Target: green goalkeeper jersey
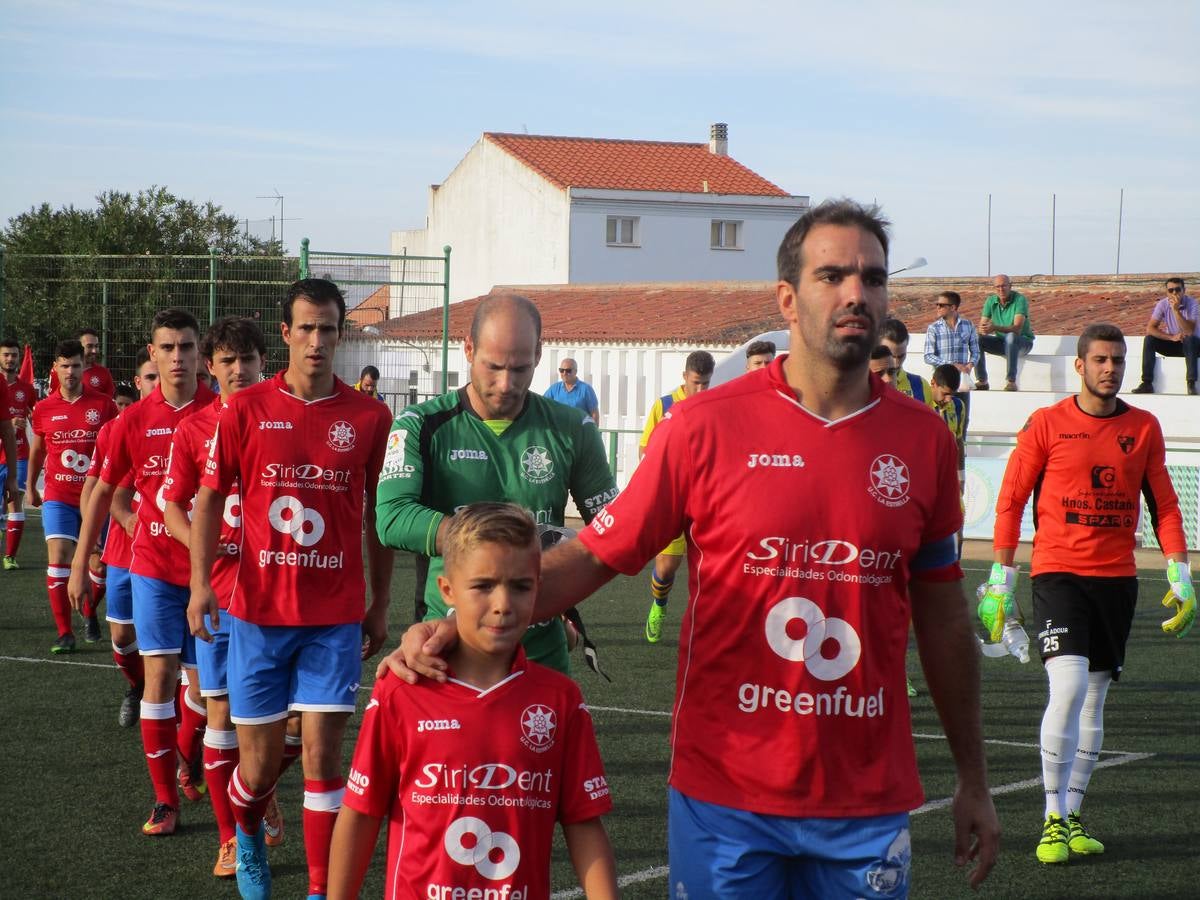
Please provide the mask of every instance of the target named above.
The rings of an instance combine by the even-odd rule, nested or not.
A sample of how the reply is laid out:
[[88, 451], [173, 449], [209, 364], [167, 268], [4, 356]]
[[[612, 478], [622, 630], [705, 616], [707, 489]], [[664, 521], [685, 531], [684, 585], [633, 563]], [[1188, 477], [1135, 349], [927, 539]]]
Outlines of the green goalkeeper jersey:
[[[435, 538], [442, 519], [464, 505], [483, 500], [515, 502], [530, 511], [539, 525], [564, 525], [564, 508], [569, 492], [586, 523], [617, 493], [596, 425], [578, 410], [529, 392], [523, 410], [499, 436], [473, 411], [465, 389], [405, 408], [393, 424], [379, 481], [377, 500], [377, 529], [384, 545], [408, 550], [431, 557], [424, 593], [428, 619], [443, 617], [447, 611], [435, 581], [443, 569], [441, 556], [435, 555]], [[564, 672], [569, 668], [565, 632], [559, 619], [532, 625], [523, 641], [529, 658]]]

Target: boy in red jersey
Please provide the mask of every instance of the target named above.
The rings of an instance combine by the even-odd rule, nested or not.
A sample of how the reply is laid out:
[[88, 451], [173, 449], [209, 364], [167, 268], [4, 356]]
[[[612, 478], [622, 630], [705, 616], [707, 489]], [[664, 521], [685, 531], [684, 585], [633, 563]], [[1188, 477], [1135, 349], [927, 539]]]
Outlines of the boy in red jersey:
[[[267, 345], [254, 320], [230, 316], [212, 324], [201, 343], [201, 353], [221, 392], [218, 399], [180, 425], [173, 438], [168, 473], [163, 492], [165, 522], [172, 536], [186, 548], [190, 548], [190, 507], [199, 488], [201, 475], [210, 453], [219, 414], [233, 394], [260, 381]], [[207, 724], [203, 736], [205, 778], [218, 826], [219, 850], [213, 872], [216, 877], [231, 878], [235, 876], [236, 858], [235, 820], [228, 792], [229, 779], [238, 760], [237, 736], [229, 717], [228, 686], [228, 628], [213, 627], [213, 641], [196, 644], [199, 692], [207, 708]], [[221, 609], [227, 610], [234, 586], [241, 543], [241, 501], [235, 487], [226, 499], [212, 583]]]
[[[3, 568], [8, 571], [18, 568], [16, 557], [24, 527], [25, 517], [22, 503], [26, 482], [29, 449], [26, 428], [37, 398], [34, 386], [19, 378], [20, 346], [16, 340], [9, 338], [0, 341], [0, 380], [5, 384], [0, 389], [0, 398], [6, 386], [7, 400], [0, 399], [0, 422], [6, 422], [11, 429], [15, 443], [15, 457], [9, 458], [4, 439], [0, 438], [0, 482], [7, 482], [9, 471], [16, 474], [16, 493], [6, 504], [7, 511], [3, 557]], [[5, 424], [0, 424], [0, 433], [6, 432]]]
[[134, 624], [144, 669], [144, 694], [139, 708], [144, 752], [155, 795], [155, 806], [141, 830], [148, 836], [173, 834], [177, 825], [179, 802], [176, 747], [177, 727], [175, 700], [180, 665], [195, 666], [194, 646], [186, 622], [188, 554], [170, 535], [162, 518], [162, 496], [171, 438], [181, 422], [211, 402], [213, 394], [197, 387], [198, 323], [186, 310], [164, 309], [152, 319], [148, 351], [157, 368], [159, 383], [153, 392], [126, 411], [115, 426], [110, 452], [103, 464], [86, 513], [71, 570], [70, 595], [77, 608], [89, 602], [88, 556], [82, 541], [96, 542], [115, 491], [132, 476], [132, 486], [142, 498], [137, 510], [130, 565]]
[[[83, 545], [85, 560], [95, 543], [96, 533], [87, 538], [81, 526], [80, 497], [99, 431], [103, 424], [118, 414], [111, 397], [86, 390], [82, 384], [83, 350], [78, 341], [64, 341], [56, 347], [54, 370], [59, 375], [59, 387], [35, 407], [32, 422], [34, 436], [30, 450], [26, 500], [29, 506], [43, 506], [43, 524], [48, 552], [47, 587], [59, 637], [51, 651], [56, 654], [75, 650], [68, 582], [72, 557]], [[44, 505], [36, 484], [44, 463], [46, 472]], [[87, 618], [95, 617], [95, 611], [90, 604], [76, 607]], [[87, 545], [76, 543], [86, 539]]]
[[[788, 231], [778, 253], [777, 302], [790, 331], [790, 354], [678, 406], [661, 425], [629, 484], [576, 539], [559, 545], [545, 555], [535, 619], [575, 605], [619, 572], [634, 574], [682, 527], [688, 540], [689, 599], [682, 626], [673, 721], [668, 823], [671, 886], [690, 897], [833, 896], [903, 897], [907, 894], [911, 851], [907, 813], [922, 803], [904, 681], [910, 613], [928, 685], [954, 757], [958, 780], [953, 808], [956, 864], [978, 857], [971, 883], [982, 882], [998, 852], [999, 827], [987, 787], [980, 721], [978, 654], [953, 543], [961, 522], [952, 437], [933, 412], [866, 373], [887, 304], [887, 223], [873, 210], [843, 199], [815, 206]], [[405, 636], [402, 653], [420, 672], [437, 677], [445, 664], [428, 656], [448, 639], [454, 621], [416, 625]]]
[[617, 897], [614, 858], [601, 818], [612, 805], [590, 718], [577, 685], [566, 676], [527, 660], [520, 640], [530, 622], [538, 581], [540, 551], [536, 525], [526, 511], [512, 504], [481, 502], [464, 507], [452, 518], [443, 543], [445, 572], [437, 578], [439, 590], [458, 621], [460, 641], [447, 660], [452, 675], [447, 683], [425, 682], [413, 689], [394, 677], [380, 678], [366, 708], [333, 841], [329, 898], [357, 898], [384, 817], [388, 818], [386, 899], [460, 896], [548, 897], [550, 856], [555, 822], [561, 822], [573, 865], [588, 898]]
[[[284, 753], [284, 730], [290, 712], [301, 712], [305, 785], [303, 828], [309, 872], [309, 896], [325, 895], [330, 839], [345, 784], [341, 763], [341, 742], [349, 715], [354, 709], [362, 659], [377, 651], [386, 636], [392, 554], [379, 543], [374, 518], [376, 489], [392, 418], [386, 405], [355, 390], [335, 377], [332, 363], [345, 320], [345, 301], [335, 284], [320, 278], [293, 283], [282, 305], [281, 335], [288, 348], [288, 368], [269, 381], [238, 391], [223, 410], [195, 504], [191, 529], [192, 597], [187, 616], [194, 636], [206, 641], [223, 618], [210, 580], [225, 504], [236, 483], [240, 492], [243, 529], [236, 584], [229, 609], [229, 703], [241, 757], [229, 784], [237, 823], [237, 881], [243, 897], [269, 897], [270, 875], [261, 820], [274, 791]], [[372, 602], [366, 610], [362, 557], [364, 520]]]
[[[1104, 853], [1104, 844], [1089, 835], [1078, 815], [1103, 742], [1103, 708], [1110, 684], [1120, 678], [1138, 590], [1133, 546], [1142, 493], [1145, 497], [1153, 529], [1166, 559], [1172, 596], [1194, 612], [1195, 602], [1181, 512], [1166, 466], [1164, 438], [1156, 417], [1117, 398], [1127, 366], [1124, 334], [1115, 325], [1100, 323], [1086, 327], [1078, 340], [1075, 368], [1081, 379], [1081, 393], [1033, 413], [1019, 434], [997, 499], [993, 567], [988, 587], [1006, 601], [1017, 583], [1013, 559], [1026, 502], [1036, 488], [1035, 532], [1031, 565], [1033, 618], [1048, 680], [1048, 700], [1039, 732], [1046, 806], [1042, 837], [1036, 849], [1037, 860], [1046, 864], [1068, 863], [1071, 852], [1083, 855]], [[1191, 619], [1163, 623], [1164, 631], [1183, 637]]]

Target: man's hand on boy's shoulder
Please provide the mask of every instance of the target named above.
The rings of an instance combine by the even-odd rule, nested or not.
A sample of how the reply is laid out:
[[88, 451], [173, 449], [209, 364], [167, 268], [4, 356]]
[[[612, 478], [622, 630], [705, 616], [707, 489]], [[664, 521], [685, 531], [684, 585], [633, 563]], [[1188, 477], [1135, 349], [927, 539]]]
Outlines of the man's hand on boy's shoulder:
[[458, 636], [456, 621], [453, 617], [443, 619], [417, 623], [409, 627], [402, 637], [399, 647], [381, 661], [376, 670], [376, 678], [382, 677], [386, 670], [409, 684], [415, 684], [423, 677], [445, 683], [447, 664], [442, 656], [456, 645]]

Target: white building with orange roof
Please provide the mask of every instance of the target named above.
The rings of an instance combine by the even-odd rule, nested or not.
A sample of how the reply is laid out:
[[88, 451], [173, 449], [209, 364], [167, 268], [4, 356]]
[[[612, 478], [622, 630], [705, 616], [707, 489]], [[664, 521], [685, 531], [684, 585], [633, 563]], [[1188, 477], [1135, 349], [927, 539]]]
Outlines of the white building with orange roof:
[[[486, 294], [496, 284], [578, 284], [628, 282], [755, 280], [771, 276], [776, 249], [787, 228], [809, 207], [809, 197], [790, 194], [729, 156], [726, 124], [711, 125], [709, 142], [696, 143], [484, 133], [442, 184], [431, 185], [425, 227], [392, 232], [391, 253], [413, 256], [441, 256], [445, 245], [452, 247], [450, 279], [452, 301]], [[409, 313], [402, 298], [393, 295], [392, 317]]]

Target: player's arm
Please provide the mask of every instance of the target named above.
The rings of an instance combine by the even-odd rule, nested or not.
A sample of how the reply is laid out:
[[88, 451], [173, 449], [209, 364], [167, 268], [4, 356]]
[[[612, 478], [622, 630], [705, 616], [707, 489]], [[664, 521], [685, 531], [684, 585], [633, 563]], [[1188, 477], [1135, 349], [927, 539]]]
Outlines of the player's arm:
[[378, 534], [376, 520], [376, 507], [378, 496], [378, 479], [383, 456], [381, 451], [378, 458], [373, 458], [368, 464], [365, 505], [365, 546], [367, 559], [370, 595], [370, 603], [365, 615], [363, 626], [364, 637], [363, 658], [368, 658], [378, 652], [387, 638], [387, 612], [389, 603], [394, 554], [390, 548], [384, 546]]
[[[35, 430], [30, 441], [27, 469], [26, 504], [35, 507], [42, 505], [41, 494], [37, 487], [37, 482], [42, 473], [46, 455], [44, 438]], [[6, 458], [15, 459], [15, 455]]]
[[585, 524], [589, 523], [604, 506], [616, 496], [617, 489], [614, 477], [610, 469], [598, 429], [581, 423], [577, 428], [575, 443], [576, 451], [570, 475], [569, 491]]
[[110, 517], [132, 538], [136, 525], [136, 512], [132, 506], [134, 491], [130, 486], [122, 484], [114, 491], [110, 507]]
[[5, 503], [14, 503], [18, 500], [17, 463], [18, 456], [14, 426], [12, 420], [6, 419], [0, 419], [0, 445], [4, 447], [5, 460], [9, 461], [6, 482], [3, 487]]
[[91, 493], [88, 504], [81, 508], [81, 522], [79, 535], [72, 561], [68, 592], [72, 606], [81, 612], [90, 593], [90, 581], [88, 573], [89, 558], [98, 541], [105, 518], [108, 514], [113, 494], [116, 486], [101, 477], [96, 483]]
[[209, 617], [214, 629], [219, 628], [219, 612], [217, 599], [211, 584], [211, 571], [216, 558], [225, 499], [219, 491], [206, 485], [201, 485], [194, 501], [192, 518], [189, 530], [189, 553], [191, 561], [190, 598], [187, 615], [190, 632], [199, 639], [211, 642], [213, 637], [205, 625], [205, 616]]
[[343, 805], [339, 811], [332, 837], [330, 848], [327, 896], [330, 900], [357, 900], [363, 881], [377, 842], [382, 817], [371, 816]]
[[163, 520], [170, 536], [190, 551], [190, 531], [191, 523], [186, 506], [180, 501], [186, 496], [189, 504], [198, 488], [198, 473], [193, 450], [188, 439], [188, 431], [181, 428], [177, 430], [172, 440], [163, 492]]
[[409, 550], [429, 557], [440, 555], [441, 541], [448, 526], [445, 514], [422, 503], [425, 461], [421, 453], [420, 436], [425, 419], [414, 413], [402, 416], [393, 424], [379, 477], [375, 506], [375, 524], [379, 540], [384, 547]]
[[956, 787], [952, 806], [955, 832], [954, 863], [960, 867], [973, 859], [979, 860], [970, 877], [971, 886], [976, 887], [984, 880], [995, 863], [999, 848], [1000, 829], [987, 784], [987, 773], [982, 738], [979, 674], [979, 654], [960, 580], [930, 581], [915, 579], [910, 583], [913, 625], [925, 679], [948, 741], [956, 769]]
[[614, 854], [601, 818], [597, 817], [586, 821], [563, 825], [563, 833], [572, 864], [587, 900], [602, 900], [619, 897], [617, 883]]

